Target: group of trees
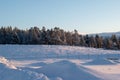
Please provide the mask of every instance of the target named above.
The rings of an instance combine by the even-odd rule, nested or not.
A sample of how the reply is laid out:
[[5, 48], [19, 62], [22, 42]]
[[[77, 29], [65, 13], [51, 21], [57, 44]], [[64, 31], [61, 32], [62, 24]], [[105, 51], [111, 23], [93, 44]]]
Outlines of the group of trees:
[[47, 29], [44, 27], [42, 27], [42, 29], [37, 28], [39, 27], [33, 27], [27, 30], [28, 29], [24, 30], [18, 29], [17, 27], [13, 28], [10, 26], [8, 27], [1, 27], [0, 30], [0, 44], [44, 44], [48, 45], [46, 44], [53, 45], [70, 45], [79, 46], [92, 47], [97, 48], [114, 49], [120, 49], [120, 37], [116, 37], [116, 35], [112, 35], [111, 37], [103, 37], [98, 35], [94, 36], [84, 35], [80, 35], [77, 30], [72, 31], [74, 32], [64, 31], [64, 30], [57, 27], [56, 27], [53, 29]]

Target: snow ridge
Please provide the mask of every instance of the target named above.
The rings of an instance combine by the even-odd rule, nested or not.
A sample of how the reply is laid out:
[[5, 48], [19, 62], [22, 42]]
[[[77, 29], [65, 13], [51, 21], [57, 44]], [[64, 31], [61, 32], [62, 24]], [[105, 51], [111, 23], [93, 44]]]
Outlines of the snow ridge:
[[3, 65], [7, 65], [5, 66], [12, 69], [17, 69], [11, 62], [4, 57], [0, 56], [0, 63], [5, 64]]
[[82, 47], [66, 46], [59, 46], [51, 45], [53, 46], [47, 45], [0, 45], [0, 80], [119, 80], [120, 78], [120, 51], [105, 50], [101, 49], [89, 48]]

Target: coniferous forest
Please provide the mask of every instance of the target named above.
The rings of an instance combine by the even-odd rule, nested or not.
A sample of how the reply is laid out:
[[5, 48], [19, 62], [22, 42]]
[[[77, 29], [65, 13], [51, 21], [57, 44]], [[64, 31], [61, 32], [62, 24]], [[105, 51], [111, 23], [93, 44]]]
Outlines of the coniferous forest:
[[110, 49], [119, 50], [120, 48], [120, 37], [117, 37], [117, 36], [113, 34], [113, 35], [110, 36], [112, 37], [104, 37], [97, 35], [96, 36], [84, 35], [79, 34], [77, 30], [72, 31], [74, 32], [67, 31], [63, 31], [65, 30], [58, 28], [60, 27], [56, 27], [52, 29], [47, 29], [44, 27], [42, 27], [42, 29], [37, 28], [39, 27], [33, 27], [27, 30], [26, 28], [26, 30], [18, 29], [17, 27], [13, 28], [10, 26], [8, 27], [1, 27], [0, 30], [0, 44], [31, 44], [42, 45], [40, 44], [49, 45], [64, 45], [79, 46], [90, 47], [99, 48]]

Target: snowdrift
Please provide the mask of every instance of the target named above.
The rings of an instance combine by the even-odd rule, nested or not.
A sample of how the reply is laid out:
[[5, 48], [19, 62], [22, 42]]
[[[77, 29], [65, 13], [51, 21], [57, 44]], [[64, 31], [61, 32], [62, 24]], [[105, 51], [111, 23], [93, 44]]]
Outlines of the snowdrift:
[[[63, 61], [53, 63], [49, 64], [46, 65], [41, 68], [36, 69], [32, 68], [26, 68], [28, 67], [20, 68], [15, 68], [17, 69], [11, 68], [12, 67], [7, 65], [6, 67], [6, 63], [2, 62], [4, 63], [0, 63], [0, 70], [1, 68], [0, 75], [0, 79], [3, 80], [75, 80], [75, 79], [79, 80], [83, 79], [84, 80], [92, 79], [93, 80], [100, 80], [102, 79], [98, 78], [90, 73], [89, 70], [86, 69], [82, 67], [78, 66], [75, 64], [71, 62], [63, 60]], [[4, 59], [6, 60], [5, 57]]]
[[119, 60], [120, 55], [120, 51], [107, 50], [91, 48], [80, 47], [68, 46], [59, 46], [51, 45], [53, 46], [47, 45], [0, 45], [0, 80], [119, 80], [120, 78], [120, 69], [119, 71], [120, 63], [120, 58]]

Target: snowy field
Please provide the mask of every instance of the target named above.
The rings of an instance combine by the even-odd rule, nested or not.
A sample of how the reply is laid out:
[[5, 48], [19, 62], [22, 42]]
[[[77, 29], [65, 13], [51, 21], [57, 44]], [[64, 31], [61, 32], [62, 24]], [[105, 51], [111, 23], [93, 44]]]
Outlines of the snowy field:
[[51, 45], [53, 46], [47, 45], [0, 45], [0, 80], [120, 80], [120, 51], [108, 50], [99, 49], [91, 48], [80, 47], [66, 46], [59, 46]]

